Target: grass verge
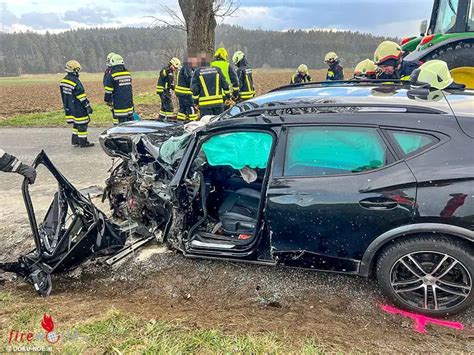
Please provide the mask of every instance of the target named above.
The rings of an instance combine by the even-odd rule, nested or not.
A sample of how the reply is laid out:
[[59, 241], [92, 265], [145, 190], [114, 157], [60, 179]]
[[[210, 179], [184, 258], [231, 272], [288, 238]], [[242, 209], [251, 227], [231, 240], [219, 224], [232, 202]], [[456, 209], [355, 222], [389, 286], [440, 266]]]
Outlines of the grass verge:
[[[63, 109], [53, 111], [34, 113], [17, 115], [0, 121], [0, 127], [66, 127]], [[93, 105], [94, 112], [91, 116], [91, 122], [88, 126], [100, 126], [100, 127], [112, 125], [112, 117], [110, 109], [107, 105], [103, 104]], [[148, 106], [149, 105], [159, 105], [160, 100], [157, 95], [149, 93], [135, 95], [134, 100], [135, 106], [140, 105]]]
[[[38, 315], [29, 309], [26, 313], [32, 317], [25, 317], [25, 312], [16, 315], [12, 323], [15, 329], [22, 329], [22, 325], [39, 336], [31, 342], [19, 344], [13, 341], [10, 345], [4, 346], [0, 351], [8, 351], [10, 346], [24, 346], [41, 348], [50, 347], [53, 352], [63, 354], [92, 353], [125, 354], [133, 353], [150, 354], [176, 354], [191, 353], [218, 354], [240, 353], [263, 354], [295, 353], [306, 354], [323, 354], [325, 349], [319, 345], [315, 339], [311, 338], [294, 339], [284, 335], [279, 335], [270, 332], [253, 334], [228, 334], [218, 330], [210, 329], [196, 329], [169, 322], [142, 319], [116, 310], [111, 310], [101, 318], [61, 327], [58, 321], [56, 332], [61, 336], [61, 340], [56, 344], [50, 345], [41, 337], [44, 332], [39, 326], [43, 309], [38, 309]], [[31, 329], [32, 318], [38, 326]], [[3, 338], [8, 340], [8, 332]]]

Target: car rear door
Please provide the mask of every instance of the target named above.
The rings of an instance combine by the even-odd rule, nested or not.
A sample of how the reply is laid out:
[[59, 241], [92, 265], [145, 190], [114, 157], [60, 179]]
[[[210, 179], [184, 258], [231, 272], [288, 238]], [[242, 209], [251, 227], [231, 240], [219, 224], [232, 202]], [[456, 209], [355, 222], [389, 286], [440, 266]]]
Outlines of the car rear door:
[[371, 126], [317, 125], [285, 126], [278, 144], [274, 167], [267, 193], [266, 216], [270, 233], [273, 258], [287, 265], [309, 267], [325, 270], [356, 272], [363, 253], [372, 240], [387, 230], [412, 221], [416, 204], [416, 179], [404, 161], [397, 161], [395, 153], [378, 127]]

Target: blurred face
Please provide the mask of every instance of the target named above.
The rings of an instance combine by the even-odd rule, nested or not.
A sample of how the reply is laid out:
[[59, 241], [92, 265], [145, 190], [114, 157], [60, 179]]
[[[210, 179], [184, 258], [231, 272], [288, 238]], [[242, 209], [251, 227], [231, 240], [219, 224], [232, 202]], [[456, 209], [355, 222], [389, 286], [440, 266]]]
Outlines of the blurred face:
[[380, 70], [382, 73], [391, 75], [394, 74], [395, 70], [395, 67], [392, 65], [386, 65], [383, 64], [379, 65]]

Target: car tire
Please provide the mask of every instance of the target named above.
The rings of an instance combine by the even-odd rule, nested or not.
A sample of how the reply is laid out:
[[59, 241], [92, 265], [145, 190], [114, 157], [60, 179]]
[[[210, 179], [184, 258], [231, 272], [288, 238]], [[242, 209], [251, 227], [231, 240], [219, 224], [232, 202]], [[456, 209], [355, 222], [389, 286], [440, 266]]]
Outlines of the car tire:
[[473, 66], [472, 58], [474, 57], [474, 43], [458, 43], [454, 45], [449, 45], [439, 48], [425, 57], [422, 61], [435, 60], [442, 60], [446, 62], [450, 70], [461, 67], [469, 67]]
[[[474, 289], [473, 285], [474, 273], [474, 255], [472, 243], [467, 242], [443, 236], [414, 236], [396, 241], [384, 249], [377, 260], [376, 269], [377, 282], [385, 294], [393, 303], [402, 308], [418, 313], [430, 316], [440, 317], [459, 313], [472, 305], [474, 300]], [[422, 266], [420, 270], [417, 266]]]

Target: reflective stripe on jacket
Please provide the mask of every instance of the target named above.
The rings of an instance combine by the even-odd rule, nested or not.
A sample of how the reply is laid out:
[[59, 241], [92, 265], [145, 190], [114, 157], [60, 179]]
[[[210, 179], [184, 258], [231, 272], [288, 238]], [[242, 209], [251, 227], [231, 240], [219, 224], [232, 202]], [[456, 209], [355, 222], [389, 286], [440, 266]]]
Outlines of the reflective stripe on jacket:
[[191, 86], [194, 103], [202, 107], [223, 105], [225, 99], [230, 98], [230, 91], [229, 86], [221, 70], [215, 67], [202, 67], [195, 71], [192, 79]]
[[112, 67], [111, 71], [104, 77], [104, 88], [105, 90], [104, 101], [113, 104], [114, 112], [115, 116], [127, 116], [134, 112], [132, 80], [130, 72], [126, 69], [124, 65], [117, 65]]
[[253, 98], [256, 94], [253, 81], [253, 74], [252, 69], [248, 68], [246, 62], [237, 67], [237, 73], [240, 84], [240, 98], [243, 100], [247, 100]]
[[191, 85], [191, 80], [193, 75], [193, 71], [191, 67], [187, 64], [184, 64], [180, 70], [177, 75], [176, 82], [175, 92], [177, 96], [188, 95], [188, 96], [192, 96]]
[[238, 92], [240, 87], [239, 80], [236, 73], [234, 68], [233, 67], [229, 62], [222, 60], [219, 59], [212, 62], [211, 63], [211, 67], [215, 67], [220, 69], [222, 72], [227, 82], [229, 87], [233, 92], [236, 96]]
[[89, 118], [87, 111], [87, 107], [91, 105], [86, 95], [84, 88], [79, 78], [78, 74], [69, 73], [60, 81], [60, 89], [62, 101], [66, 119], [69, 122], [74, 121], [77, 123], [88, 122]]
[[174, 76], [173, 72], [169, 66], [167, 66], [161, 70], [159, 76], [156, 88], [156, 93], [159, 95], [166, 91], [174, 90]]

